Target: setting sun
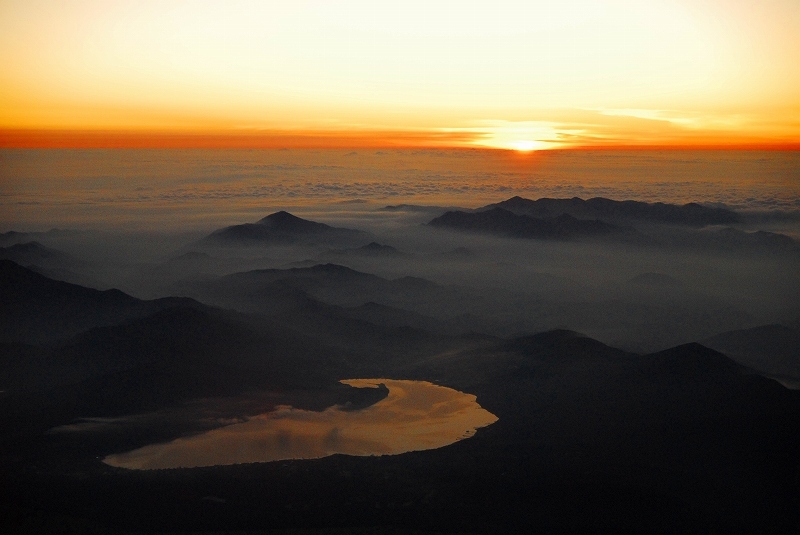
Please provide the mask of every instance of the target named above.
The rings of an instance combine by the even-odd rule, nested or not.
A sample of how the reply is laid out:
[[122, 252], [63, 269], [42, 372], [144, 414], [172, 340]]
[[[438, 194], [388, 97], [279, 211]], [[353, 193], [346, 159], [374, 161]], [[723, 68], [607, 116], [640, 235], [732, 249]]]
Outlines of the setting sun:
[[515, 150], [525, 152], [543, 148], [544, 144], [540, 142], [527, 140], [519, 140], [511, 143], [511, 147]]

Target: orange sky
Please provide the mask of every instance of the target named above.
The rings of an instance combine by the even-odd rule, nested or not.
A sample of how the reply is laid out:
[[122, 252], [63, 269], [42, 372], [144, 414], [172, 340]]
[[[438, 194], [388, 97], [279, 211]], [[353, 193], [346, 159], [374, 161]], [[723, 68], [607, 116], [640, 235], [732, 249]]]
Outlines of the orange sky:
[[800, 3], [795, 0], [656, 0], [486, 1], [390, 2], [297, 0], [292, 2], [180, 0], [0, 0], [0, 146], [461, 146], [530, 149], [590, 146], [729, 146], [800, 147]]

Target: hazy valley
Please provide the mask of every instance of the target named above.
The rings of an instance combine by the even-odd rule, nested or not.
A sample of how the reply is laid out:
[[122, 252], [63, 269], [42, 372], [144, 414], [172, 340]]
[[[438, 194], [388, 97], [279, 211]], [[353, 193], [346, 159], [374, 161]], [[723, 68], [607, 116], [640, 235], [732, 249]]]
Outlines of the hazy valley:
[[[536, 527], [548, 531], [780, 531], [797, 525], [800, 343], [800, 247], [789, 235], [763, 231], [745, 215], [718, 207], [571, 199], [529, 200], [518, 197], [472, 210], [407, 205], [377, 208], [357, 226], [331, 215], [324, 224], [279, 211], [257, 220], [193, 234], [143, 234], [100, 231], [8, 232], [0, 236], [2, 277], [0, 411], [2, 419], [5, 523], [32, 532], [52, 521], [87, 530], [147, 531], [318, 528], [493, 532]], [[399, 397], [384, 388], [353, 388], [340, 380], [380, 378], [431, 382], [473, 396], [490, 423], [457, 432], [451, 445], [396, 455], [343, 457], [335, 452], [392, 451], [364, 437], [400, 437], [401, 409], [380, 409]], [[291, 459], [301, 447], [318, 459], [140, 471], [123, 468], [128, 462], [163, 468], [171, 463], [230, 464], [211, 460], [168, 461], [189, 448], [205, 448], [193, 458], [221, 459], [225, 452], [253, 448], [252, 432]], [[383, 414], [371, 435], [347, 438], [345, 420]], [[451, 418], [417, 412], [416, 421], [437, 430]], [[408, 399], [408, 405], [433, 412], [437, 402]], [[301, 438], [299, 424], [315, 427], [318, 438]], [[237, 464], [266, 454], [240, 452]]]

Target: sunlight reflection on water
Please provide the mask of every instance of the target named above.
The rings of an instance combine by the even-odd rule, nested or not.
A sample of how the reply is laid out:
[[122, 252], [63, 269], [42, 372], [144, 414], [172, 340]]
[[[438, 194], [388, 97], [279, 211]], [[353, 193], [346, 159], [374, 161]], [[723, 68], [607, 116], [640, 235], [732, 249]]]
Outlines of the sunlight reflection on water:
[[495, 423], [497, 417], [479, 406], [475, 396], [423, 381], [379, 379], [353, 379], [340, 382], [358, 388], [375, 387], [383, 383], [389, 390], [388, 397], [371, 406], [357, 411], [347, 411], [335, 406], [318, 413], [282, 405], [272, 412], [252, 417], [248, 421], [220, 428], [195, 436], [180, 438], [168, 443], [150, 445], [125, 453], [110, 455], [103, 462], [112, 466], [134, 469], [155, 469], [225, 465], [293, 459], [315, 459], [339, 453], [358, 456], [399, 454], [406, 452], [439, 448], [473, 435], [476, 429]]

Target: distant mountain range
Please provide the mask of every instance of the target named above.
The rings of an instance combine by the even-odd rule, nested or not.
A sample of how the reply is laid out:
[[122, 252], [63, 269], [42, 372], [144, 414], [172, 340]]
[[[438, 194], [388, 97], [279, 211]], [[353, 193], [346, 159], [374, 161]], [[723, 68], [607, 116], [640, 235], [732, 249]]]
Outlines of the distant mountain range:
[[705, 206], [695, 203], [680, 205], [631, 201], [616, 201], [604, 198], [580, 199], [546, 199], [530, 200], [518, 196], [473, 210], [451, 210], [429, 221], [429, 226], [471, 232], [479, 232], [506, 237], [545, 240], [607, 240], [638, 244], [665, 245], [680, 247], [707, 248], [719, 251], [744, 251], [767, 252], [772, 254], [797, 253], [800, 247], [794, 239], [782, 234], [764, 231], [749, 231], [723, 226], [741, 222], [740, 215], [730, 210]]
[[737, 223], [741, 220], [736, 213], [726, 209], [709, 207], [694, 203], [679, 205], [660, 203], [649, 203], [631, 200], [617, 201], [600, 197], [585, 200], [578, 198], [564, 199], [542, 198], [535, 201], [516, 196], [499, 203], [486, 206], [480, 210], [488, 210], [499, 207], [517, 214], [522, 214], [537, 218], [547, 219], [567, 215], [584, 220], [598, 219], [604, 221], [623, 224], [635, 221], [645, 221], [697, 227]]
[[51, 238], [66, 238], [79, 236], [87, 234], [86, 232], [74, 230], [60, 229], [52, 229], [45, 232], [21, 232], [12, 230], [0, 234], [0, 246], [5, 246]]
[[459, 310], [459, 302], [472, 304], [473, 297], [454, 288], [443, 286], [422, 278], [407, 276], [391, 280], [336, 264], [328, 263], [299, 268], [255, 270], [207, 280], [191, 281], [175, 286], [175, 293], [188, 296], [218, 306], [235, 308], [242, 307], [246, 311], [273, 315], [282, 310], [282, 304], [291, 303], [308, 298], [343, 307], [356, 307], [372, 302], [391, 307], [408, 309], [420, 312], [430, 308]]
[[353, 229], [339, 228], [297, 217], [285, 211], [280, 211], [269, 215], [254, 223], [239, 224], [219, 229], [203, 239], [200, 243], [207, 245], [250, 245], [307, 243], [322, 244], [340, 243], [345, 244], [368, 241], [369, 237], [367, 233]]
[[729, 227], [704, 231], [701, 235], [706, 238], [708, 242], [721, 249], [734, 249], [749, 250], [757, 252], [785, 252], [798, 250], [797, 242], [790, 237], [783, 234], [764, 231], [757, 231], [749, 232]]
[[545, 219], [515, 213], [502, 207], [495, 207], [473, 212], [451, 211], [431, 220], [428, 225], [435, 227], [466, 231], [490, 233], [506, 237], [551, 240], [563, 240], [604, 237], [621, 237], [636, 238], [638, 233], [634, 229], [621, 227], [598, 220], [580, 220], [567, 213]]

